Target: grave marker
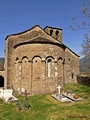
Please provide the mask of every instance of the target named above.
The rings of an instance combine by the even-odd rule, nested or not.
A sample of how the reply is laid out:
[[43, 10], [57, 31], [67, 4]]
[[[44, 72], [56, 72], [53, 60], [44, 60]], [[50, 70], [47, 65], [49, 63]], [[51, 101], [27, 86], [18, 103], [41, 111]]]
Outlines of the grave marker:
[[62, 87], [61, 87], [59, 84], [57, 88], [58, 89], [58, 93], [60, 96], [60, 91]]

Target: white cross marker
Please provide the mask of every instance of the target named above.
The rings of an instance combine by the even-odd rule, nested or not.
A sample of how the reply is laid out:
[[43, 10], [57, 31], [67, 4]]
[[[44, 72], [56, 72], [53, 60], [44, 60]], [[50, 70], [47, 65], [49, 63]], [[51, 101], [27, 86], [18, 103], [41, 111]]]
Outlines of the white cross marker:
[[61, 86], [59, 84], [57, 88], [58, 90], [59, 95], [60, 93]]

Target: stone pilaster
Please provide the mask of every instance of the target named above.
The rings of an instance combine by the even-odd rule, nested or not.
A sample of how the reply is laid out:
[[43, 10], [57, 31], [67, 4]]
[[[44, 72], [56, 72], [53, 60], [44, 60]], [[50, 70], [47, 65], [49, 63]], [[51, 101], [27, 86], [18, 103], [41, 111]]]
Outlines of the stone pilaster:
[[45, 80], [45, 72], [46, 66], [45, 68], [46, 64], [45, 66], [46, 62], [45, 64], [45, 58], [42, 58], [41, 63], [42, 61], [42, 80]]
[[19, 71], [18, 77], [18, 82], [19, 80], [18, 84], [19, 82], [18, 87], [19, 92], [21, 95], [22, 89], [22, 61], [19, 61], [18, 66], [18, 73]]
[[57, 85], [58, 83], [57, 79], [58, 75], [58, 67], [57, 60], [54, 61], [55, 73], [55, 91], [57, 89]]
[[30, 95], [32, 95], [32, 65], [33, 61], [31, 60], [27, 61], [29, 62], [29, 76], [28, 87]]

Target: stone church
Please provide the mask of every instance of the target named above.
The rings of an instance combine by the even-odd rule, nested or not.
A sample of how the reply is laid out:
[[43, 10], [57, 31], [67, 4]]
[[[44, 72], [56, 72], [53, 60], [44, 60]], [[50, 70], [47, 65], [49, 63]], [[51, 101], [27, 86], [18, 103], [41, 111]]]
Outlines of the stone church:
[[59, 85], [63, 87], [66, 83], [71, 83], [76, 82], [77, 78], [77, 76], [79, 73], [79, 56], [75, 53], [72, 50], [62, 43], [62, 29], [50, 27], [51, 26], [46, 26], [43, 30], [38, 24], [30, 29], [20, 33], [8, 35], [5, 40], [6, 44], [5, 51], [5, 62], [1, 63], [0, 68], [0, 87], [4, 87], [4, 89], [12, 88], [19, 93], [24, 93], [27, 89], [27, 92], [31, 94], [29, 95], [40, 94], [51, 93], [56, 89], [57, 85]]

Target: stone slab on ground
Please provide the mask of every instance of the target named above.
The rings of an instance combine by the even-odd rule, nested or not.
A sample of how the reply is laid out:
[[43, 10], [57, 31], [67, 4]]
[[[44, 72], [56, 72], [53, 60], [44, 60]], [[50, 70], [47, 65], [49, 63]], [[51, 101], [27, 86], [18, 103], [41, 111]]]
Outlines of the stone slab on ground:
[[13, 96], [12, 92], [13, 94], [13, 90], [11, 89], [5, 89], [7, 90], [0, 89], [0, 98], [4, 100], [5, 102], [9, 102], [13, 101], [18, 100], [15, 96]]
[[60, 99], [60, 96], [56, 94], [53, 94], [52, 97], [60, 101], [61, 102], [74, 102], [66, 97], [61, 97]]
[[76, 98], [72, 98], [74, 97], [70, 95], [71, 96], [63, 94], [62, 93], [63, 96], [75, 102], [84, 100], [81, 98], [82, 97], [75, 99]]

